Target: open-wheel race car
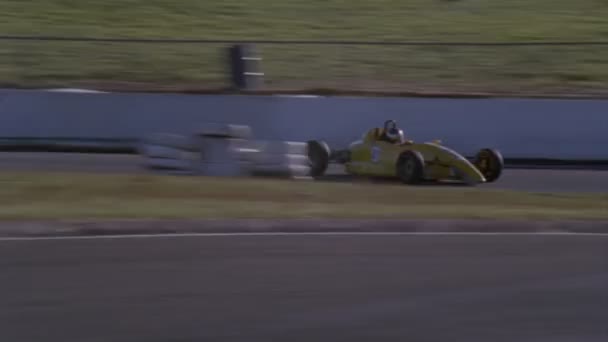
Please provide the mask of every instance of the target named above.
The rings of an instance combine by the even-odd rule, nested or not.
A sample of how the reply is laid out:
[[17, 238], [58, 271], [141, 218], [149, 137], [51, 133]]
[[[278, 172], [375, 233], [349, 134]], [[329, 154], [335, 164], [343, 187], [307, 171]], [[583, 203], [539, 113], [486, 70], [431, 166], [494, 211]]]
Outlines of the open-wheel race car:
[[311, 175], [316, 178], [323, 175], [331, 162], [343, 164], [346, 173], [355, 176], [390, 178], [397, 179], [406, 184], [414, 184], [427, 181], [437, 181], [458, 180], [470, 185], [493, 182], [499, 178], [505, 164], [499, 151], [489, 148], [482, 148], [471, 161], [455, 151], [442, 145], [440, 140], [419, 143], [405, 139], [403, 131], [397, 127], [396, 121], [390, 120], [385, 122], [384, 128], [373, 128], [366, 132], [361, 139], [354, 142], [345, 150], [332, 151], [325, 142], [317, 140], [308, 141], [308, 154], [311, 165]]

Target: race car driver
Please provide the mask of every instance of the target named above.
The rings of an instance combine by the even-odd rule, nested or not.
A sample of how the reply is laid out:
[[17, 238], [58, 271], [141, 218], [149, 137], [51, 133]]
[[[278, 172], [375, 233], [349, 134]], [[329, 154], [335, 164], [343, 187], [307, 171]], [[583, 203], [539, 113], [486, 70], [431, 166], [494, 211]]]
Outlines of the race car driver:
[[401, 143], [403, 140], [403, 134], [401, 130], [397, 126], [396, 121], [392, 120], [387, 120], [384, 124], [384, 128], [379, 138], [379, 140], [388, 142], [393, 144], [397, 143]]

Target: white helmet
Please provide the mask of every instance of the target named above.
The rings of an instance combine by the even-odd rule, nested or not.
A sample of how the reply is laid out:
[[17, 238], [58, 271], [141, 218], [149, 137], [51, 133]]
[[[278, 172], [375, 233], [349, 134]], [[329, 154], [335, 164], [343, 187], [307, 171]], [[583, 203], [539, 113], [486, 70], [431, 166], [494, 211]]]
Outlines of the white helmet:
[[385, 122], [384, 129], [385, 135], [390, 139], [394, 141], [402, 141], [403, 133], [399, 128], [398, 130], [397, 123], [393, 120], [389, 120]]

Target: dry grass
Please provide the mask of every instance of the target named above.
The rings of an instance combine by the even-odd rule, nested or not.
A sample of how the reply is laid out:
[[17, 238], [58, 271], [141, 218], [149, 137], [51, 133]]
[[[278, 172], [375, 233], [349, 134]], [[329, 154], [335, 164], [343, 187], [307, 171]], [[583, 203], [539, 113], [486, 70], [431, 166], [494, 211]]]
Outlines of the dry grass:
[[143, 175], [99, 175], [56, 173], [0, 173], [0, 219], [119, 218], [506, 218], [529, 219], [608, 219], [608, 195], [549, 194], [512, 192], [460, 187], [412, 187], [397, 185], [359, 184], [251, 179], [220, 179], [200, 177]]
[[[325, 0], [290, 1], [264, 0], [182, 0], [178, 1], [158, 0], [0, 0], [0, 32], [7, 35], [41, 35], [158, 38], [334, 40], [361, 40], [506, 41], [564, 40], [569, 41], [603, 41], [608, 35], [608, 5], [603, 0], [515, 0], [505, 1], [385, 0], [363, 1]], [[608, 75], [606, 46], [481, 48], [419, 47], [261, 45], [267, 84], [272, 89], [328, 88], [403, 91], [474, 91], [530, 93], [605, 92]], [[221, 87], [227, 85], [224, 45], [190, 44], [129, 44], [48, 42], [2, 42], [0, 49], [0, 81], [6, 85], [33, 86], [114, 86], [154, 88], [198, 88]]]

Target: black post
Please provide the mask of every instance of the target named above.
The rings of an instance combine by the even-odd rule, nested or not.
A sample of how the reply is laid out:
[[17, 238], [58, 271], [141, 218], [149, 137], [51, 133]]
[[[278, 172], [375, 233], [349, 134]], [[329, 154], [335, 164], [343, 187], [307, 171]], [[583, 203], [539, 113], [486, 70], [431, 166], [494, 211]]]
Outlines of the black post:
[[229, 48], [229, 59], [231, 75], [231, 82], [234, 88], [241, 90], [252, 90], [259, 89], [263, 84], [263, 78], [264, 74], [260, 70], [261, 57], [257, 53], [255, 46], [248, 44], [237, 44], [239, 45], [234, 45]]

